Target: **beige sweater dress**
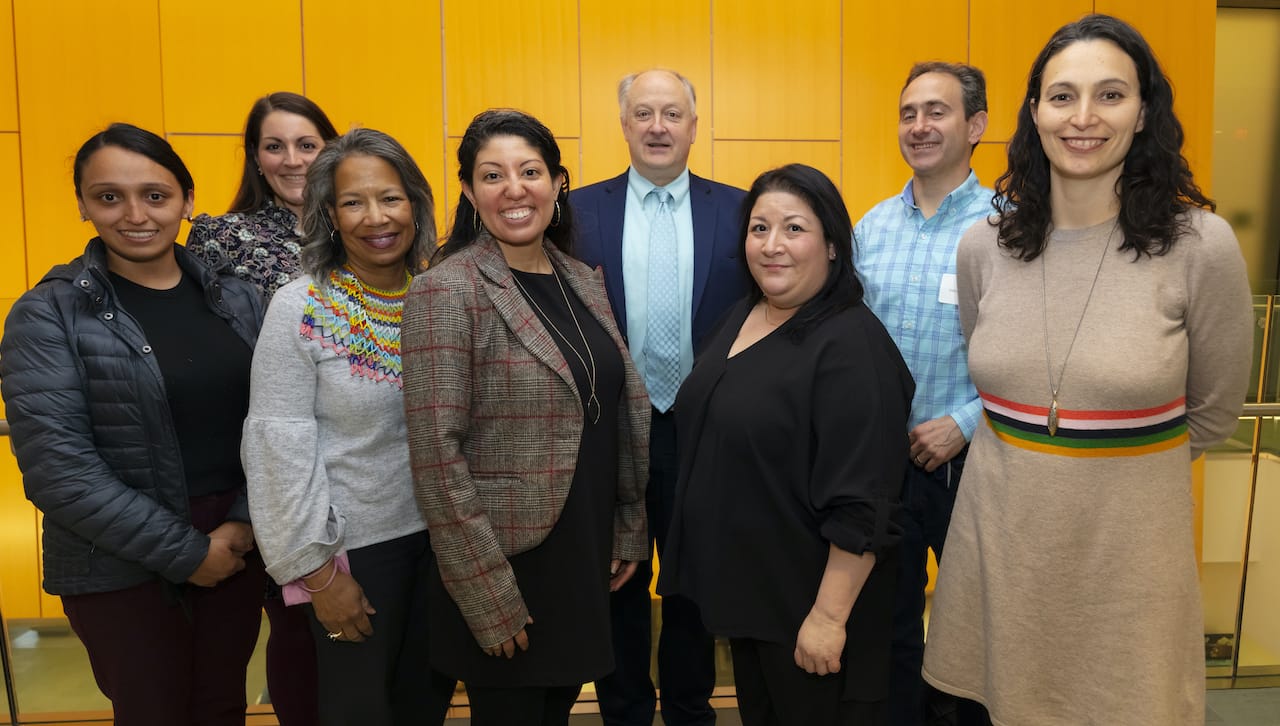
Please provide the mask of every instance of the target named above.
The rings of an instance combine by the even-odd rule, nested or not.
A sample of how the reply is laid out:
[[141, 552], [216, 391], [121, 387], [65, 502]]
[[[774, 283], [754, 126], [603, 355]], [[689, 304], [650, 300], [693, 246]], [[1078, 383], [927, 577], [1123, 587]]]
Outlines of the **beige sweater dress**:
[[[1205, 683], [1202, 614], [1194, 548], [1190, 461], [1234, 431], [1249, 376], [1253, 321], [1244, 264], [1231, 228], [1215, 214], [1190, 211], [1193, 230], [1162, 256], [1138, 258], [1118, 250], [1122, 235], [1114, 219], [1087, 229], [1053, 232], [1042, 260], [1018, 261], [997, 245], [995, 228], [981, 221], [966, 233], [958, 248], [959, 303], [972, 378], [983, 400], [985, 419], [975, 434], [949, 529], [934, 600], [924, 664], [924, 678], [942, 690], [986, 704], [996, 725], [1029, 726], [1100, 724], [1146, 726], [1203, 723]], [[1049, 436], [1050, 371], [1059, 388], [1057, 435]], [[1047, 302], [1049, 355], [1046, 363], [1044, 316]], [[1063, 372], [1063, 362], [1079, 322], [1079, 332]], [[1096, 274], [1096, 288], [1081, 319]]]

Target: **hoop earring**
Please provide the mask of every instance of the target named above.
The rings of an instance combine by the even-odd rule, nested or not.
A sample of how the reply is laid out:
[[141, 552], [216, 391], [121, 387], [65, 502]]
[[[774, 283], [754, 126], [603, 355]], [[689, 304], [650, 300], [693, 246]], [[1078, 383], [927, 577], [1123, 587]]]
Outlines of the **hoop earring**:
[[330, 227], [330, 235], [331, 243], [336, 244], [341, 244], [336, 239], [335, 234], [336, 236], [336, 228]]
[[554, 209], [553, 217], [550, 223], [549, 227], [558, 227], [561, 221], [562, 215], [561, 209], [557, 200]]
[[478, 210], [473, 209], [473, 226], [474, 230], [477, 235], [481, 234], [484, 230], [484, 227], [478, 216]]

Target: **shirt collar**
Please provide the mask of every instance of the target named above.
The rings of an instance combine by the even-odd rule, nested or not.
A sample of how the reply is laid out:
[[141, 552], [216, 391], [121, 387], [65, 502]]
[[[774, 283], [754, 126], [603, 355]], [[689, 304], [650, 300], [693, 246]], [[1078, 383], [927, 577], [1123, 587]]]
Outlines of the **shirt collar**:
[[[684, 200], [688, 197], [690, 184], [688, 167], [678, 176], [663, 188], [672, 195], [671, 209], [675, 210], [680, 208]], [[636, 171], [633, 167], [629, 167], [627, 182], [629, 190], [643, 203], [649, 193], [658, 187]]]
[[[937, 212], [942, 213], [947, 211], [953, 203], [958, 204], [967, 200], [980, 186], [975, 172], [971, 169], [966, 179], [948, 194], [939, 205]], [[918, 209], [914, 199], [913, 180], [909, 179], [905, 185], [900, 196], [904, 205], [904, 213], [909, 214]]]

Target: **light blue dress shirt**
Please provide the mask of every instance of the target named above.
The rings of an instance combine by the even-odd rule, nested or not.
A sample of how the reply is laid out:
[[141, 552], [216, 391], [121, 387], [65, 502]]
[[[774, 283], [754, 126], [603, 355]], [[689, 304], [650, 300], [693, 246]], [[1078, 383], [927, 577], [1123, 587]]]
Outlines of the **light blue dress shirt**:
[[[628, 346], [638, 370], [645, 370], [644, 347], [648, 319], [647, 315], [650, 221], [657, 210], [658, 202], [647, 194], [657, 187], [631, 168], [628, 174], [622, 248], [625, 307], [627, 320], [618, 322], [626, 325]], [[671, 203], [677, 238], [678, 256], [672, 263], [678, 265], [679, 298], [682, 302], [680, 324], [680, 376], [682, 381], [690, 373], [693, 364], [692, 315], [694, 250], [689, 174], [687, 169], [664, 188], [672, 195]]]
[[956, 421], [966, 440], [970, 440], [981, 418], [982, 406], [967, 369], [967, 348], [962, 334], [955, 295], [956, 251], [961, 236], [972, 224], [991, 215], [993, 191], [981, 186], [972, 170], [964, 182], [944, 198], [933, 217], [926, 219], [914, 200], [912, 182], [908, 181], [901, 194], [877, 204], [855, 225], [853, 251], [857, 273], [865, 288], [865, 303], [879, 318], [898, 347], [916, 383], [908, 427], [949, 414]]

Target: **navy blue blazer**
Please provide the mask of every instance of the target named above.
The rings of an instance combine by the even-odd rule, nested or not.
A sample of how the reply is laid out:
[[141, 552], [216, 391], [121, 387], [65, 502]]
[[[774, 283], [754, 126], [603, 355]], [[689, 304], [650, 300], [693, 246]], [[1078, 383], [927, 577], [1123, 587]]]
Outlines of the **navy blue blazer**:
[[[702, 343], [729, 307], [747, 293], [749, 276], [740, 259], [744, 241], [740, 235], [740, 206], [745, 194], [743, 190], [699, 177], [690, 173], [690, 197], [694, 235], [694, 266], [692, 308], [692, 341], [695, 354], [701, 351]], [[573, 255], [589, 266], [602, 268], [609, 300], [623, 337], [627, 335], [622, 246], [628, 175], [624, 174], [571, 192], [569, 200], [574, 212], [577, 234], [573, 248]]]

